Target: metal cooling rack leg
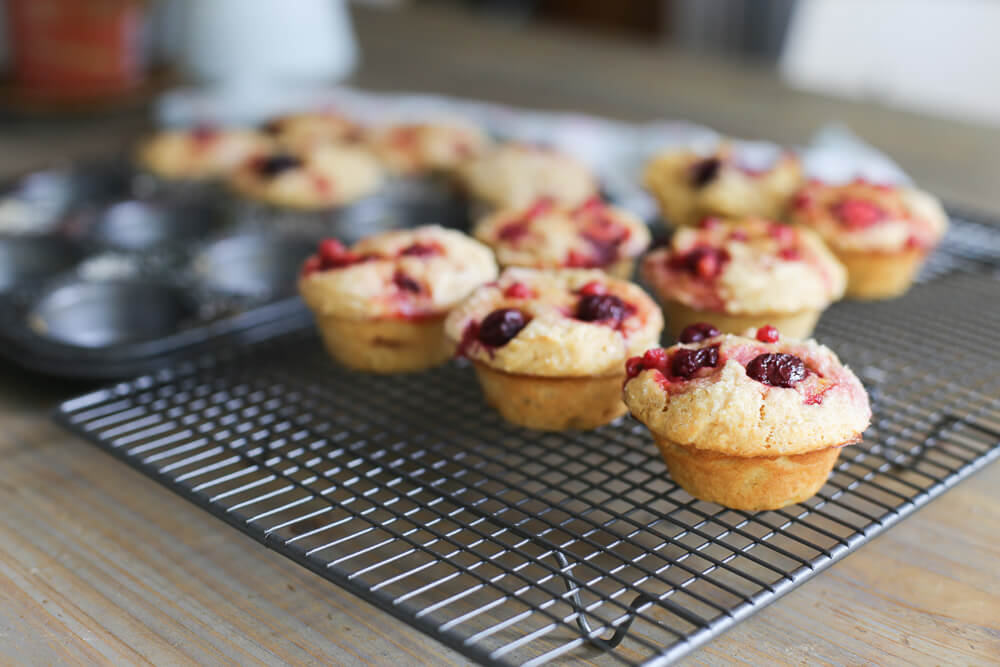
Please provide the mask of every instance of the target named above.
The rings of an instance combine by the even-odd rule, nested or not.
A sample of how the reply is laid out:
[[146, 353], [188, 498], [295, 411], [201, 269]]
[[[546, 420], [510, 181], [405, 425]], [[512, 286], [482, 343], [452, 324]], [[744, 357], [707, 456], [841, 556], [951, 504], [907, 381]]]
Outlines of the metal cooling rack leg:
[[[614, 649], [622, 642], [638, 613], [638, 608], [645, 604], [651, 604], [656, 602], [653, 598], [643, 593], [638, 594], [629, 605], [627, 618], [615, 628], [613, 635], [607, 639], [592, 637], [593, 630], [586, 618], [578, 587], [574, 586], [570, 579], [563, 575], [560, 575], [577, 613], [577, 624], [587, 641], [597, 647], [606, 651]], [[569, 569], [570, 562], [561, 550], [556, 550], [555, 555], [562, 569]]]

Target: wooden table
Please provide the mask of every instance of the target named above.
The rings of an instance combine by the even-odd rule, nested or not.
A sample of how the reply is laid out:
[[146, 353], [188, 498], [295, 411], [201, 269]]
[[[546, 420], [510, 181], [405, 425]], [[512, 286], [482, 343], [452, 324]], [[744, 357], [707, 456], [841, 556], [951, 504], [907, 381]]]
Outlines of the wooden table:
[[[0, 369], [0, 662], [315, 663], [465, 663], [461, 656], [262, 547], [101, 452], [51, 425], [46, 412], [59, 400], [89, 387], [40, 378], [8, 366]], [[791, 92], [763, 69], [697, 59], [661, 49], [485, 23], [469, 17], [424, 9], [403, 12], [355, 11], [365, 57], [355, 82], [371, 88], [429, 90], [539, 107], [577, 109], [629, 119], [686, 117], [737, 135], [801, 142], [825, 120], [840, 119], [897, 158], [919, 181], [953, 201], [1000, 214], [1000, 131]], [[780, 663], [991, 663], [1000, 655], [1000, 465], [982, 471], [892, 530], [687, 658], [685, 664]], [[59, 156], [100, 153], [125, 144], [145, 125], [141, 118], [127, 116], [51, 124], [21, 123], [0, 128], [0, 171], [7, 173]], [[578, 655], [601, 662], [596, 652]]]

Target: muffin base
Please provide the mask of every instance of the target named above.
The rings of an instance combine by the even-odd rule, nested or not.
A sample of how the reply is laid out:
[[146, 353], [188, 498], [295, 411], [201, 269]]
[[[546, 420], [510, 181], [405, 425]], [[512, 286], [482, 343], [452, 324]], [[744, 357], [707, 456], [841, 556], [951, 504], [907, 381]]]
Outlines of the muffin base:
[[358, 370], [380, 373], [409, 372], [423, 370], [439, 365], [452, 357], [454, 352], [454, 345], [448, 341], [443, 332], [444, 315], [414, 320], [396, 319], [348, 319], [331, 316], [317, 317], [317, 324], [325, 347], [332, 357], [344, 366]]
[[845, 265], [848, 275], [846, 294], [850, 298], [870, 300], [894, 298], [900, 296], [908, 290], [922, 265], [927, 253], [924, 249], [908, 249], [895, 253], [859, 252], [836, 251], [837, 258]]
[[622, 384], [625, 378], [624, 373], [597, 377], [548, 377], [505, 373], [478, 362], [472, 362], [487, 402], [510, 422], [533, 429], [554, 431], [567, 430], [589, 430], [608, 423], [625, 414], [627, 409], [622, 400]]
[[656, 442], [674, 481], [694, 497], [733, 509], [747, 511], [773, 510], [804, 501], [815, 494], [825, 483], [840, 453], [840, 447], [832, 447], [799, 455], [770, 457], [742, 457], [725, 455], [683, 446], [666, 439], [656, 438]]
[[775, 326], [783, 336], [795, 339], [804, 339], [811, 336], [821, 313], [817, 308], [790, 313], [732, 314], [703, 310], [697, 310], [675, 301], [663, 300], [662, 304], [666, 318], [666, 329], [673, 340], [677, 340], [682, 330], [688, 325], [700, 322], [711, 323], [723, 333], [742, 334], [748, 329], [755, 329], [765, 325]]

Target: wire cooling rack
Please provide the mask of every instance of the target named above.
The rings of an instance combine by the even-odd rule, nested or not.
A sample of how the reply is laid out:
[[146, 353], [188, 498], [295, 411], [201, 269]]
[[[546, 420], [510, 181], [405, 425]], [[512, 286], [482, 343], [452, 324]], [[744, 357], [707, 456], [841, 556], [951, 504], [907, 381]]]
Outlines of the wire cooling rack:
[[231, 357], [153, 374], [69, 401], [56, 412], [61, 423], [265, 544], [480, 662], [537, 664], [565, 655], [599, 662], [660, 663], [676, 659], [828, 566], [1000, 454], [1000, 367], [992, 337], [1000, 327], [1000, 231], [958, 220], [916, 287], [902, 299], [881, 303], [841, 302], [824, 316], [816, 336], [833, 347], [860, 375], [872, 395], [875, 418], [862, 443], [845, 448], [829, 481], [814, 498], [782, 510], [748, 514], [696, 500], [672, 483], [644, 427], [629, 419], [590, 433], [537, 433], [508, 425], [483, 403], [470, 368], [458, 362], [421, 374], [385, 378], [348, 372], [329, 362], [313, 335], [302, 333]]

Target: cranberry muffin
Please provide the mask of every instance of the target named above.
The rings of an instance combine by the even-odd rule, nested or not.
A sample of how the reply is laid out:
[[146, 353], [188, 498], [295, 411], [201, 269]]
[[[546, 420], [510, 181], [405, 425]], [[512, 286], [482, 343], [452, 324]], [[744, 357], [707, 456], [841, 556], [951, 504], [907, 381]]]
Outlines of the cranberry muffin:
[[540, 199], [547, 198], [561, 205], [578, 206], [598, 192], [597, 180], [588, 168], [574, 158], [548, 148], [516, 143], [508, 143], [500, 145], [480, 156], [464, 163], [458, 171], [458, 178], [466, 193], [475, 201], [481, 202], [487, 208], [525, 208]]
[[781, 215], [790, 197], [802, 182], [802, 170], [798, 158], [790, 153], [783, 154], [770, 166], [764, 169], [749, 168], [737, 161], [730, 150], [724, 147], [708, 157], [689, 150], [669, 151], [654, 157], [644, 168], [644, 185], [658, 201], [662, 215], [668, 223], [679, 226], [696, 224], [706, 217], [737, 217], [750, 216], [776, 219]]
[[400, 175], [410, 175], [451, 172], [464, 162], [481, 154], [490, 146], [490, 139], [481, 129], [469, 123], [457, 121], [398, 124], [374, 130], [369, 133], [368, 144], [388, 172]]
[[541, 430], [592, 429], [613, 420], [626, 412], [620, 397], [626, 359], [658, 341], [662, 326], [662, 316], [657, 306], [638, 286], [598, 271], [578, 269], [544, 270], [511, 267], [503, 272], [499, 281], [482, 286], [454, 309], [445, 322], [445, 334], [460, 353], [472, 362], [486, 398], [507, 420], [520, 425]]
[[810, 335], [823, 309], [843, 295], [846, 282], [845, 270], [816, 234], [807, 229], [755, 218], [732, 221], [708, 218], [697, 226], [680, 228], [667, 245], [652, 252], [644, 258], [641, 269], [643, 278], [657, 296], [664, 308], [670, 333], [675, 337], [690, 323], [708, 321], [725, 333], [736, 333], [771, 323], [793, 338], [805, 338]]
[[596, 196], [575, 207], [561, 206], [549, 199], [542, 199], [525, 209], [506, 209], [495, 212], [479, 222], [473, 232], [475, 237], [493, 249], [502, 268], [513, 266], [541, 268], [598, 268], [613, 276], [626, 279], [633, 275], [636, 258], [650, 245], [650, 233], [645, 224], [635, 216], [622, 209], [610, 206]]
[[150, 137], [139, 146], [136, 157], [139, 166], [155, 176], [170, 181], [204, 181], [218, 178], [226, 174], [253, 156], [267, 152], [273, 143], [264, 135], [253, 130], [233, 128], [218, 128], [207, 126], [198, 126], [192, 128], [161, 131]]
[[789, 208], [789, 219], [820, 234], [847, 269], [848, 276], [847, 295], [858, 299], [879, 299], [896, 297], [908, 290], [927, 255], [940, 241], [948, 228], [948, 218], [937, 199], [926, 193], [912, 188], [883, 185], [858, 180], [848, 184], [836, 185], [811, 182], [802, 187], [792, 199]]
[[427, 226], [406, 230], [394, 230], [362, 240], [349, 249], [333, 238], [320, 242], [317, 252], [304, 263], [298, 289], [315, 316], [325, 347], [334, 358], [346, 366], [361, 370], [386, 373], [422, 370], [442, 363], [454, 355], [455, 345], [443, 335], [444, 319], [449, 310], [481, 284], [496, 278], [498, 271], [492, 254], [488, 248], [459, 232], [436, 226]]
[[631, 413], [650, 429], [675, 482], [697, 498], [740, 510], [757, 511], [780, 508], [810, 498], [823, 486], [843, 446], [859, 441], [872, 416], [867, 395], [858, 378], [827, 348], [812, 341], [782, 341], [775, 327], [762, 327], [753, 338], [721, 334], [709, 324], [696, 324], [683, 331], [680, 343], [667, 349], [655, 348], [628, 360], [624, 399]]
[[334, 144], [318, 144], [299, 152], [276, 150], [249, 159], [231, 174], [228, 181], [231, 189], [248, 199], [282, 208], [311, 211], [340, 207], [356, 201], [376, 191], [382, 182], [381, 171], [374, 157], [367, 151], [358, 147]]
[[362, 136], [362, 129], [351, 119], [332, 111], [313, 111], [280, 116], [272, 119], [263, 125], [263, 130], [285, 149], [297, 152], [305, 151], [320, 144], [357, 142]]

